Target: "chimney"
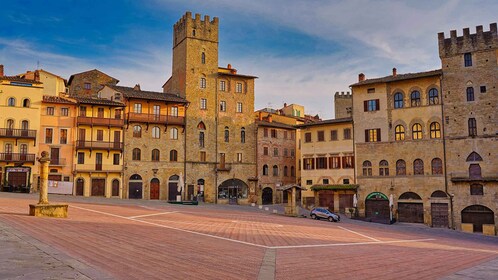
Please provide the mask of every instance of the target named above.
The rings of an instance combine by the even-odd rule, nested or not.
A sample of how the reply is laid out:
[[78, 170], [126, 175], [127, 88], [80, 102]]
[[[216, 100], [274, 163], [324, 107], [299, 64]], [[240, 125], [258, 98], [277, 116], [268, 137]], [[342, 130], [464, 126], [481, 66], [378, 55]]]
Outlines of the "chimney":
[[358, 76], [358, 81], [361, 82], [365, 80], [365, 75], [362, 73], [361, 72]]
[[284, 103], [284, 108], [287, 107], [287, 103]]
[[138, 84], [136, 84], [133, 89], [133, 90], [138, 91], [142, 90], [140, 89], [140, 85]]
[[4, 66], [2, 63], [0, 66], [0, 77], [3, 77], [4, 75]]
[[258, 120], [261, 121], [263, 120], [262, 112], [260, 111], [258, 115]]
[[397, 75], [397, 70], [398, 69], [394, 68], [392, 70], [392, 76], [396, 77]]
[[227, 69], [231, 69], [232, 68], [231, 64], [228, 64], [227, 67]]
[[267, 119], [269, 123], [270, 122], [271, 124], [272, 120], [272, 116], [273, 115], [269, 114]]
[[40, 81], [40, 74], [38, 70], [35, 70], [34, 75], [34, 80], [36, 81]]

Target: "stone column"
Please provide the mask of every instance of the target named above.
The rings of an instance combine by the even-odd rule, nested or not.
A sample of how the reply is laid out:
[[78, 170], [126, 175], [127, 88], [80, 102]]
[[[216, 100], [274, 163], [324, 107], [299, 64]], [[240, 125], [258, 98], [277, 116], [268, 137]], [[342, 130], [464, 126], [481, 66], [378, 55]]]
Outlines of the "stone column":
[[49, 204], [48, 199], [48, 179], [49, 167], [50, 159], [48, 156], [48, 152], [44, 151], [41, 154], [41, 158], [38, 159], [38, 160], [40, 164], [40, 196], [38, 205], [39, 204]]

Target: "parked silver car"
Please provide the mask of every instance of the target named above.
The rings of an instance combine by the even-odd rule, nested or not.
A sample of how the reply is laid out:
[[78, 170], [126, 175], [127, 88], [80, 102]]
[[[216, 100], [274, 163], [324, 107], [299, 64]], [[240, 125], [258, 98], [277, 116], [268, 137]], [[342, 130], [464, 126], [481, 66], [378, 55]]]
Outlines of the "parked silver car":
[[326, 219], [331, 222], [336, 222], [340, 221], [340, 216], [326, 209], [320, 208], [314, 208], [310, 213], [310, 217], [313, 219]]

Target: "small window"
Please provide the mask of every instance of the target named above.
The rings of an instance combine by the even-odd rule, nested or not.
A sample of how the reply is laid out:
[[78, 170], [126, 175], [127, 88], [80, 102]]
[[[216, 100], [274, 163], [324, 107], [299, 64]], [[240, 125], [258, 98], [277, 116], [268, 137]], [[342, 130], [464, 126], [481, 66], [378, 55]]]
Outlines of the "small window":
[[327, 158], [325, 157], [317, 157], [316, 160], [316, 169], [327, 169]]
[[470, 195], [484, 195], [483, 189], [483, 185], [479, 184], [471, 184], [470, 187]]
[[6, 104], [9, 106], [14, 107], [16, 102], [15, 98], [12, 97], [8, 99], [8, 103]]
[[322, 181], [324, 185], [328, 185], [329, 183], [329, 179], [323, 179]]
[[141, 150], [138, 148], [134, 148], [132, 151], [132, 160], [140, 161], [141, 159]]
[[160, 137], [160, 128], [156, 126], [152, 128], [152, 138], [157, 139], [161, 138]]
[[61, 108], [61, 116], [68, 116], [69, 114], [69, 108]]
[[482, 93], [486, 93], [486, 90], [487, 92], [486, 86], [480, 86], [480, 92]]
[[269, 148], [267, 147], [263, 147], [263, 154], [265, 155], [269, 155]]
[[422, 160], [420, 159], [416, 159], [413, 164], [414, 171], [413, 172], [414, 175], [424, 175], [424, 165]]
[[[204, 52], [202, 52], [201, 57], [201, 63], [204, 64], [206, 63], [206, 57]], [[195, 34], [194, 35], [195, 37]]]
[[306, 180], [306, 185], [312, 185], [312, 183], [313, 185], [312, 180]]
[[375, 88], [368, 88], [367, 91], [367, 93], [375, 93]]
[[430, 125], [430, 137], [433, 139], [441, 138], [441, 131], [440, 124], [437, 122], [432, 122]]
[[103, 133], [104, 135], [103, 131], [104, 130], [97, 130], [97, 139], [95, 140], [99, 141], [103, 141], [103, 136], [104, 138]]
[[396, 175], [406, 175], [406, 164], [404, 160], [398, 160], [396, 163]]
[[226, 112], [226, 101], [220, 101], [220, 111], [222, 112]]
[[79, 116], [84, 117], [86, 117], [86, 106], [80, 106]]
[[243, 111], [243, 104], [241, 102], [237, 102], [237, 113], [242, 113]]
[[379, 176], [389, 176], [389, 172], [388, 161], [384, 160], [381, 160], [379, 164]]
[[113, 165], [119, 165], [120, 163], [120, 154], [113, 154]]
[[331, 141], [337, 141], [338, 139], [338, 131], [336, 130], [332, 130], [330, 136]]
[[174, 162], [178, 161], [178, 154], [176, 150], [171, 150], [170, 153], [170, 161]]
[[277, 130], [275, 129], [271, 129], [271, 138], [278, 138]]
[[321, 142], [325, 141], [324, 132], [325, 131], [318, 131], [317, 134], [317, 141]]
[[305, 143], [310, 143], [312, 141], [311, 138], [311, 132], [307, 132], [306, 134], [305, 132]]
[[381, 133], [380, 129], [368, 129], [366, 130], [365, 131], [365, 142], [380, 142], [381, 140]]
[[53, 139], [53, 129], [51, 128], [46, 128], [45, 133], [45, 143], [50, 144], [52, 143]]
[[97, 117], [100, 118], [104, 118], [104, 108], [97, 108]]
[[55, 109], [54, 107], [47, 107], [46, 109], [47, 115], [54, 115]]
[[[170, 115], [176, 117], [178, 116], [178, 107], [176, 106], [172, 106], [174, 107], [171, 107]], [[159, 115], [160, 113], [160, 109], [158, 108], [156, 115]], [[155, 105], [154, 107], [156, 107]], [[158, 105], [157, 107], [159, 107]]]
[[30, 100], [28, 99], [24, 99], [23, 102], [23, 107], [28, 108], [30, 107]]
[[241, 128], [240, 137], [241, 135], [241, 143], [245, 143], [246, 141], [245, 136], [246, 136], [245, 132], [245, 128], [243, 128], [245, 127]]
[[77, 163], [80, 164], [84, 164], [85, 162], [85, 156], [83, 152], [78, 152], [77, 159]]
[[472, 66], [472, 57], [471, 53], [465, 53], [464, 56], [464, 65], [465, 67], [469, 67]]
[[469, 136], [476, 136], [477, 134], [477, 130], [476, 119], [474, 118], [469, 118], [468, 123], [468, 128]]
[[412, 126], [412, 138], [413, 140], [417, 140], [422, 139], [422, 126], [419, 124], [417, 123]]
[[206, 162], [206, 153], [205, 151], [201, 151], [200, 154], [200, 161], [202, 162]]
[[160, 161], [160, 151], [158, 149], [154, 149], [152, 150], [151, 159], [153, 161]]
[[202, 110], [206, 110], [207, 108], [207, 99], [203, 98], [200, 100], [200, 109]]
[[372, 165], [370, 161], [364, 161], [362, 165], [363, 169], [363, 176], [372, 176]]
[[350, 140], [351, 138], [351, 129], [349, 128], [345, 128], [343, 131], [344, 135], [344, 139], [346, 140]]
[[60, 144], [67, 144], [68, 129], [60, 129]]
[[205, 146], [205, 135], [203, 131], [200, 131], [199, 134], [199, 147], [204, 148]]
[[229, 142], [229, 137], [230, 139], [229, 134], [229, 128], [227, 127], [225, 127], [224, 132], [224, 142]]
[[240, 162], [238, 163], [242, 162], [242, 153], [237, 153], [237, 162]]
[[91, 83], [84, 83], [84, 89], [86, 90], [90, 90], [91, 88]]
[[178, 138], [178, 129], [176, 128], [172, 128], [170, 131], [170, 139], [177, 140]]
[[421, 101], [420, 92], [418, 91], [413, 91], [410, 96], [411, 100], [411, 107], [416, 107], [421, 106]]
[[474, 95], [474, 91], [473, 87], [467, 87], [466, 90], [467, 101], [474, 101], [475, 99]]
[[273, 168], [273, 176], [278, 176], [279, 174], [279, 170], [277, 165], [274, 165]]
[[283, 156], [286, 157], [288, 157], [288, 149], [286, 148], [284, 148]]
[[279, 154], [279, 149], [278, 148], [274, 148], [273, 156], [278, 156]]
[[269, 133], [268, 135], [268, 128], [264, 128], [264, 137], [268, 137]]
[[348, 179], [343, 179], [343, 184], [350, 184], [350, 180]]
[[204, 89], [205, 87], [206, 89], [206, 78], [201, 78], [200, 81], [200, 88]]
[[135, 137], [140, 138], [142, 134], [141, 133], [142, 130], [141, 126], [137, 125], [136, 124], [133, 128], [133, 137]]
[[403, 125], [397, 125], [395, 128], [395, 140], [397, 141], [401, 141], [405, 140], [405, 129]]
[[264, 176], [268, 176], [268, 165], [264, 164], [266, 165], [263, 165], [263, 174]]
[[432, 175], [433, 173], [434, 175], [439, 174], [437, 175], [443, 174], [442, 161], [440, 158], [434, 158], [431, 162]]
[[222, 92], [226, 91], [226, 81], [220, 81], [220, 91], [224, 91]]
[[236, 83], [236, 92], [238, 93], [242, 93], [242, 83]]
[[135, 103], [134, 106], [134, 113], [142, 113], [142, 104], [138, 103]]
[[370, 111], [378, 111], [380, 108], [379, 99], [374, 99], [376, 100], [365, 100], [364, 103], [364, 110], [365, 112]]
[[403, 108], [404, 107], [403, 98], [403, 94], [399, 92], [397, 93], [395, 93], [394, 98], [394, 107], [395, 109], [399, 108]]
[[429, 90], [429, 103], [430, 105], [434, 105], [439, 104], [438, 90], [434, 88], [433, 88]]

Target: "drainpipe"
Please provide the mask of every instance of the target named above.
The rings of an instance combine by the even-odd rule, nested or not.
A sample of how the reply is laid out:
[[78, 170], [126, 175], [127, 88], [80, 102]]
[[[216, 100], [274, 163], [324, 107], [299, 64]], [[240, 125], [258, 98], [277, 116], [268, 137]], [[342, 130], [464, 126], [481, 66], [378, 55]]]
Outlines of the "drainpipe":
[[446, 140], [445, 121], [444, 116], [445, 118], [444, 109], [444, 102], [443, 93], [444, 95], [443, 86], [443, 80], [441, 76], [440, 80], [441, 90], [441, 99], [440, 97], [441, 111], [442, 124], [443, 134], [443, 150], [444, 172], [444, 176], [445, 192], [450, 199], [450, 211], [451, 225], [451, 229], [455, 230], [454, 215], [453, 204], [453, 200], [454, 196], [448, 192], [448, 175], [447, 168], [446, 147]]
[[215, 192], [214, 196], [215, 198], [215, 204], [217, 204], [218, 189], [218, 172], [217, 168], [218, 160], [218, 118], [219, 114], [218, 93], [218, 86], [219, 80], [217, 76], [215, 80], [216, 81], [215, 86], [215, 165], [214, 163], [215, 167], [214, 169], [215, 173], [215, 184], [214, 188]]
[[[185, 109], [184, 118], [184, 125], [183, 123], [184, 129], [184, 170], [183, 174], [184, 178], [183, 183], [184, 181], [184, 191], [186, 188], [186, 186], [188, 186], [186, 178], [187, 178], [187, 161], [186, 157], [187, 149], [187, 140], [186, 142], [187, 136], [187, 113], [189, 105], [189, 103], [185, 103], [184, 105]], [[184, 193], [186, 193], [185, 190]], [[194, 191], [195, 193], [195, 188]]]

